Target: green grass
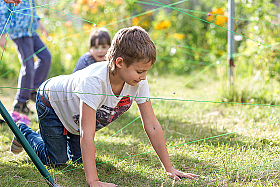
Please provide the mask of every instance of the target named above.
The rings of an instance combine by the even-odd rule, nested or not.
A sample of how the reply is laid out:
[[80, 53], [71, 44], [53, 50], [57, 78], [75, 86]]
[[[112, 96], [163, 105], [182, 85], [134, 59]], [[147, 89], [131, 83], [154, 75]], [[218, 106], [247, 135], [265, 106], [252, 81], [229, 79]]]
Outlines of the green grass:
[[[279, 124], [280, 106], [258, 106], [258, 101], [269, 104], [279, 104], [279, 94], [275, 94], [279, 89], [280, 83], [273, 83], [274, 90], [268, 85], [258, 83], [254, 86], [254, 90], [250, 92], [249, 82], [236, 83], [236, 89], [247, 88], [246, 97], [254, 98], [254, 105], [238, 104], [226, 104], [222, 103], [227, 96], [226, 90], [227, 82], [217, 80], [210, 74], [206, 74], [181, 87], [194, 75], [184, 76], [168, 75], [157, 77], [149, 76], [151, 97], [164, 99], [152, 99], [155, 113], [162, 125], [171, 160], [175, 168], [200, 175], [197, 180], [184, 179], [175, 182], [166, 175], [144, 132], [140, 118], [126, 127], [124, 127], [139, 116], [138, 111], [135, 105], [126, 113], [108, 127], [96, 132], [96, 161], [100, 181], [111, 182], [123, 186], [235, 186], [280, 186], [280, 129]], [[12, 139], [12, 133], [6, 125], [2, 125], [0, 131], [0, 186], [48, 186], [25, 152], [14, 156], [9, 150], [10, 143]], [[86, 186], [83, 166], [78, 164], [73, 165], [69, 162], [64, 166], [57, 168], [46, 167], [60, 186]], [[3, 103], [10, 111], [15, 90], [11, 89], [0, 89]], [[257, 92], [264, 93], [274, 93], [273, 103], [269, 94], [256, 97]], [[15, 81], [8, 81], [0, 82], [4, 86], [14, 86]], [[31, 127], [36, 130], [38, 126], [34, 121]], [[33, 102], [28, 105], [35, 111]], [[32, 114], [31, 118], [36, 121], [36, 115]]]

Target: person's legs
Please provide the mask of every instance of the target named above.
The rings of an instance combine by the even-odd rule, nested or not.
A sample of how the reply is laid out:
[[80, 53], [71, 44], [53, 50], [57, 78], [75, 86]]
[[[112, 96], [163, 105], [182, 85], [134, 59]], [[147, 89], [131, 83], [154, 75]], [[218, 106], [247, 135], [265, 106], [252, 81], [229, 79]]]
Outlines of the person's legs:
[[57, 166], [61, 165], [66, 163], [68, 159], [67, 152], [67, 136], [63, 134], [64, 132], [64, 127], [53, 109], [49, 106], [47, 105], [50, 105], [46, 96], [45, 91], [42, 96], [41, 93], [38, 92], [37, 96], [36, 107], [39, 120], [40, 133], [42, 138], [44, 142], [45, 150], [46, 154], [50, 160], [51, 164], [55, 164]]
[[33, 89], [35, 72], [34, 69], [34, 60], [33, 56], [34, 52], [33, 48], [33, 41], [31, 37], [21, 37], [23, 38], [18, 38], [13, 40], [17, 46], [19, 55], [19, 58], [21, 62], [21, 67], [18, 80], [18, 88], [15, 98], [19, 103], [26, 103], [26, 101], [30, 99], [30, 95], [31, 91], [30, 89]]
[[69, 150], [70, 148], [69, 152], [70, 158], [74, 163], [76, 161], [78, 163], [82, 163], [82, 158], [80, 144], [80, 136], [72, 134], [69, 132], [67, 132], [68, 137], [69, 137], [68, 141], [69, 145]]
[[[18, 123], [19, 128], [29, 143], [44, 165], [45, 164], [53, 164], [57, 166], [64, 164], [68, 160], [67, 151], [67, 146], [66, 135], [63, 136], [64, 128], [60, 121], [54, 112], [52, 108], [47, 106], [42, 99], [40, 93], [37, 93], [37, 99], [36, 106], [39, 119], [40, 135], [35, 132], [29, 127], [23, 123]], [[11, 151], [15, 153], [19, 153], [23, 150], [21, 145], [15, 136], [11, 145]]]
[[[48, 156], [46, 154], [44, 143], [44, 142], [41, 136], [35, 132], [29, 127], [23, 123], [21, 123], [17, 125], [35, 152], [42, 162], [44, 164], [48, 164], [49, 162]], [[12, 143], [11, 150], [11, 151], [15, 153], [18, 153], [22, 151], [22, 146], [19, 144], [17, 139], [15, 137]]]
[[51, 63], [51, 55], [49, 51], [45, 45], [38, 36], [33, 36], [32, 39], [33, 39], [34, 49], [35, 53], [38, 58], [38, 59], [35, 63], [34, 67], [35, 71], [34, 82], [33, 89], [37, 89], [46, 79], [48, 75], [50, 69]]

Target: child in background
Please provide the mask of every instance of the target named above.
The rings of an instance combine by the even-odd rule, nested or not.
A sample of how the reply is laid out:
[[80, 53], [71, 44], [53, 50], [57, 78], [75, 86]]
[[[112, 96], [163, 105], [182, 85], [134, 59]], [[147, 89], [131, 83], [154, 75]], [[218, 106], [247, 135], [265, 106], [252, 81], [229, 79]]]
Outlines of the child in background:
[[[16, 6], [13, 4], [7, 4], [1, 0], [0, 1], [0, 29], [3, 33], [0, 38], [0, 46], [4, 49], [6, 45], [6, 34], [8, 33], [10, 37], [17, 46], [18, 55], [20, 60], [21, 66], [18, 79], [18, 89], [15, 97], [13, 109], [15, 111], [28, 115], [30, 110], [27, 106], [28, 100], [36, 101], [36, 90], [46, 79], [48, 75], [50, 69], [51, 63], [51, 55], [44, 43], [41, 40], [36, 31], [39, 28], [47, 37], [47, 32], [36, 13], [34, 0], [26, 1], [22, 2]], [[38, 56], [38, 60], [34, 63], [34, 55]], [[9, 63], [15, 63], [14, 61]]]
[[109, 35], [107, 30], [104, 28], [100, 28], [94, 30], [90, 33], [88, 46], [89, 48], [89, 52], [87, 52], [79, 58], [79, 59], [72, 73], [73, 73], [86, 67], [92, 64], [97, 62], [104, 61], [104, 58], [111, 44], [111, 39]]
[[[38, 156], [44, 164], [53, 164], [56, 166], [63, 164], [68, 160], [67, 153], [67, 141], [70, 146], [70, 152], [75, 155], [73, 160], [77, 159], [81, 162], [79, 158], [81, 151], [84, 169], [87, 182], [90, 186], [105, 186], [114, 187], [118, 185], [111, 183], [101, 182], [98, 178], [95, 159], [95, 132], [108, 125], [129, 109], [133, 101], [136, 101], [141, 117], [144, 129], [166, 172], [172, 178], [177, 180], [183, 177], [194, 179], [199, 176], [189, 173], [184, 173], [173, 168], [168, 153], [164, 138], [162, 128], [155, 115], [151, 104], [148, 83], [146, 79], [147, 71], [154, 65], [156, 58], [156, 49], [154, 44], [145, 30], [140, 27], [134, 26], [135, 27], [126, 28], [119, 30], [116, 34], [106, 56], [107, 61], [96, 63], [72, 74], [55, 77], [44, 82], [39, 89], [36, 103], [41, 136], [23, 123], [17, 123], [19, 128]], [[11, 148], [13, 152], [18, 153], [23, 149], [14, 136]]]

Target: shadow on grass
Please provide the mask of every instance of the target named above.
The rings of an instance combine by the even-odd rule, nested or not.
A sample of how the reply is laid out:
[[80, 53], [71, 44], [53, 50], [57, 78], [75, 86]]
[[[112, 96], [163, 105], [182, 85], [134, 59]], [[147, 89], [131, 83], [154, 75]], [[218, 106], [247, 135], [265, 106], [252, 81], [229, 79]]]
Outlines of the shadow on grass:
[[16, 162], [11, 162], [13, 163], [4, 164], [0, 164], [0, 186], [25, 186], [36, 187], [41, 186], [39, 187], [49, 186], [34, 165], [24, 164], [20, 162], [14, 163]]
[[[170, 178], [167, 175], [164, 171], [159, 162], [157, 156], [153, 154], [154, 155], [143, 155], [132, 158], [129, 158], [124, 160], [111, 162], [102, 163], [102, 160], [98, 159], [96, 161], [103, 164], [97, 164], [97, 168], [100, 180], [114, 183], [121, 187], [128, 186], [140, 187], [145, 186], [153, 187], [164, 186], [198, 186], [198, 184], [205, 184], [205, 180], [199, 180], [183, 179], [179, 181], [174, 181]], [[194, 163], [193, 162], [188, 163]]]
[[[268, 145], [278, 147], [277, 143], [271, 144], [271, 141], [262, 141], [249, 137], [244, 136], [237, 133], [230, 133], [225, 129], [219, 130], [213, 126], [203, 123], [195, 123], [183, 122], [174, 118], [170, 119], [168, 116], [159, 118], [160, 123], [163, 124], [163, 129], [167, 145], [172, 149], [171, 159], [175, 167], [185, 172], [195, 173], [207, 176], [196, 181], [182, 184], [178, 183], [178, 186], [182, 185], [195, 185], [199, 186], [212, 185], [232, 184], [239, 180], [243, 180], [239, 184], [246, 181], [253, 182], [259, 179], [258, 175], [263, 176], [263, 172], [272, 173], [265, 168], [257, 168], [260, 166], [254, 166], [254, 154], [251, 155], [245, 150], [260, 150]], [[124, 129], [106, 142], [102, 142], [103, 145], [99, 148], [103, 151], [97, 150], [104, 154], [113, 155], [114, 158], [119, 158], [116, 162], [126, 162], [129, 158], [132, 164], [139, 165], [143, 168], [148, 167], [150, 171], [161, 172], [161, 166], [154, 152], [148, 153], [152, 150], [147, 137], [145, 134], [140, 120], [138, 120]], [[217, 151], [221, 159], [216, 163], [217, 159], [213, 162], [206, 162], [190, 157], [186, 154], [182, 155], [176, 152], [176, 149], [180, 150], [192, 147], [192, 145], [204, 148], [197, 151]], [[148, 176], [141, 173], [136, 171], [131, 173], [134, 177], [138, 176], [138, 181], [144, 185], [155, 184], [154, 186], [159, 186], [163, 183], [172, 184], [163, 174], [158, 177], [153, 178], [147, 182]], [[228, 157], [227, 148], [232, 155], [232, 150], [239, 150], [239, 154], [233, 155], [242, 159], [242, 154], [249, 154], [248, 157], [252, 156], [252, 160], [249, 166], [245, 166], [242, 168], [236, 168], [235, 162]], [[110, 131], [100, 132], [107, 135], [111, 132], [117, 132], [121, 127], [138, 117], [127, 113], [120, 119], [109, 126]], [[133, 137], [135, 142], [126, 143], [127, 137]], [[259, 180], [266, 180], [276, 174], [267, 175]], [[251, 174], [245, 173], [253, 168], [259, 169]], [[213, 176], [219, 176], [220, 179], [211, 181]], [[230, 172], [230, 168], [236, 169]], [[123, 185], [128, 185], [124, 181]], [[198, 152], [197, 154], [203, 154]], [[122, 139], [122, 141], [117, 139]], [[222, 163], [226, 161], [227, 163]]]
[[[149, 153], [152, 149], [148, 139], [144, 132], [140, 119], [137, 121], [125, 128], [115, 136], [107, 141], [103, 142], [97, 139], [96, 145], [103, 143], [97, 150], [97, 156], [96, 163], [102, 163], [97, 165], [99, 177], [101, 181], [111, 182], [123, 186], [173, 186], [173, 181], [166, 176], [155, 153]], [[163, 129], [167, 144], [172, 149], [187, 149], [189, 145], [210, 146], [204, 150], [213, 150], [224, 145], [231, 147], [248, 147], [259, 148], [258, 144], [247, 142], [245, 137], [236, 133], [228, 135], [226, 130], [217, 130], [217, 128], [212, 128], [202, 123], [195, 123], [183, 122], [175, 117], [171, 118], [167, 116], [159, 118], [160, 123], [163, 124]], [[35, 181], [40, 181], [40, 186], [44, 186], [45, 182], [39, 174], [32, 177], [34, 171], [38, 172], [32, 163], [29, 159], [23, 161], [18, 161], [7, 164], [0, 165], [1, 171], [8, 171], [7, 173], [1, 172], [1, 184], [12, 186], [18, 186], [12, 184], [24, 184], [22, 186], [39, 186]], [[175, 152], [171, 156], [171, 160], [177, 168], [183, 171], [207, 176], [211, 176], [215, 174], [221, 176], [221, 168], [215, 164], [188, 156], [183, 154], [181, 155]], [[82, 166], [78, 165], [73, 165], [64, 170], [65, 167], [53, 168], [48, 168], [53, 177], [59, 184], [65, 186], [86, 186], [84, 172]], [[134, 120], [137, 116], [127, 112], [119, 119], [108, 127], [98, 133], [109, 136]], [[187, 179], [174, 183], [174, 186], [199, 186], [216, 185], [217, 183], [205, 178], [201, 178], [195, 182]], [[9, 129], [5, 127], [1, 133], [3, 136], [11, 136]], [[135, 140], [130, 142], [128, 138]], [[232, 182], [236, 179], [229, 179]]]
[[[212, 146], [217, 147], [217, 146], [226, 145], [230, 147], [237, 147], [235, 146], [242, 147], [260, 148], [269, 144], [271, 146], [280, 146], [277, 142], [272, 142], [266, 139], [256, 139], [239, 134], [243, 131], [229, 132], [225, 129], [219, 130], [214, 124], [182, 122], [182, 120], [176, 120], [176, 117], [165, 116], [158, 118], [158, 120], [162, 126], [166, 142], [168, 146], [173, 147], [195, 144], [200, 144]], [[127, 136], [132, 137], [138, 142], [143, 142], [149, 144], [149, 142], [144, 130], [140, 118], [119, 132], [112, 137], [125, 137]], [[122, 116], [115, 122], [106, 128], [104, 128], [105, 131], [97, 132], [110, 136], [114, 133], [118, 131], [123, 127], [138, 117], [137, 115], [132, 115], [128, 112]], [[248, 127], [248, 131], [250, 130]]]

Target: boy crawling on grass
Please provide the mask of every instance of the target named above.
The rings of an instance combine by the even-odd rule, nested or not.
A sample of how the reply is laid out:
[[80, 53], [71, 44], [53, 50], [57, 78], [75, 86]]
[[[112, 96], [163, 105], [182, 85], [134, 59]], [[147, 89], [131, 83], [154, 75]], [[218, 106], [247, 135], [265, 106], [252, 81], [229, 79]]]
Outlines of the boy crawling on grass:
[[[72, 161], [83, 162], [85, 174], [87, 182], [90, 186], [118, 186], [114, 184], [99, 181], [96, 168], [95, 155], [95, 147], [94, 140], [96, 131], [108, 125], [129, 109], [135, 99], [138, 106], [145, 131], [165, 170], [170, 177], [176, 180], [182, 177], [194, 179], [198, 176], [190, 173], [184, 173], [173, 168], [167, 150], [162, 129], [160, 124], [154, 114], [150, 100], [148, 84], [146, 77], [147, 72], [153, 65], [156, 59], [156, 49], [147, 32], [139, 27], [131, 27], [119, 30], [114, 38], [106, 56], [108, 61], [93, 64], [85, 68], [70, 75], [65, 75], [52, 78], [46, 81], [41, 85], [37, 95], [37, 100], [36, 104], [39, 122], [41, 136], [22, 123], [18, 124], [19, 128], [44, 164], [53, 164], [57, 166], [66, 163], [69, 154]], [[15, 137], [11, 147], [13, 152], [19, 152], [23, 149]], [[67, 141], [70, 146], [70, 153], [67, 152]]]

